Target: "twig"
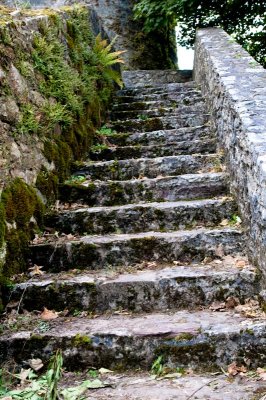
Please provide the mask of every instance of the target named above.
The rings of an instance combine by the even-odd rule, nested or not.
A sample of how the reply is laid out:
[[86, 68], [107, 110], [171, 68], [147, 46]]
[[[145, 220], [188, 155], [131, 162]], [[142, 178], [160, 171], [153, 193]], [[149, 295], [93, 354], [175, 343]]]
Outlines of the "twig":
[[20, 299], [19, 302], [17, 309], [17, 314], [19, 314], [20, 307], [25, 293], [29, 283], [31, 282], [31, 278], [25, 285], [25, 287], [23, 291]]
[[193, 398], [193, 396], [206, 386], [218, 380], [220, 378], [215, 378], [217, 379], [214, 379], [208, 382], [203, 385], [198, 389], [191, 394], [186, 400], [189, 400]]

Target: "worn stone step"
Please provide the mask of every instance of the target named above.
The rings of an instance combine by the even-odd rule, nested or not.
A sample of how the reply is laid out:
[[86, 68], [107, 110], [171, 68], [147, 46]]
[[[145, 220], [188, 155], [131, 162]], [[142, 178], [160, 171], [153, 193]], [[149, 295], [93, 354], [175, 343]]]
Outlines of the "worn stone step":
[[233, 215], [237, 214], [237, 207], [235, 202], [229, 198], [223, 198], [221, 199], [201, 200], [182, 202], [170, 202], [139, 204], [132, 204], [121, 206], [82, 208], [64, 211], [48, 216], [45, 222], [46, 226], [51, 227], [60, 232], [76, 234], [85, 234], [83, 233], [93, 234], [128, 233], [151, 231], [169, 231], [181, 229], [187, 229], [198, 226], [213, 226], [218, 225], [225, 219], [230, 220]]
[[144, 95], [148, 94], [161, 93], [168, 93], [172, 92], [181, 93], [190, 92], [191, 90], [200, 92], [200, 88], [198, 88], [198, 85], [193, 81], [189, 82], [183, 83], [170, 83], [153, 86], [146, 87], [144, 84], [144, 86], [128, 88], [122, 89], [116, 92], [116, 96], [118, 97], [123, 96], [133, 96], [141, 94]]
[[27, 326], [19, 332], [9, 332], [0, 336], [0, 364], [10, 360], [20, 363], [28, 359], [39, 358], [44, 362], [58, 349], [62, 349], [65, 367], [70, 370], [97, 368], [103, 367], [122, 370], [127, 368], [150, 369], [154, 361], [160, 356], [165, 366], [172, 368], [185, 368], [189, 367], [196, 371], [212, 371], [222, 367], [226, 370], [228, 365], [235, 361], [240, 365], [245, 365], [246, 361], [252, 369], [265, 365], [266, 357], [266, 320], [259, 320], [251, 321], [233, 311], [229, 312], [199, 311], [194, 312], [181, 311], [174, 313], [157, 313], [141, 316], [130, 316], [122, 315], [91, 318], [58, 318], [49, 322], [47, 331], [43, 332], [40, 328], [40, 319], [31, 322], [32, 329]]
[[192, 80], [192, 70], [130, 70], [128, 71], [123, 71], [122, 74], [123, 81], [126, 87], [138, 87], [150, 85], [154, 86], [159, 85], [171, 83], [180, 83], [187, 82]]
[[[138, 101], [130, 101], [130, 100], [134, 100], [130, 97], [129, 101], [122, 102], [121, 96], [118, 100], [117, 102], [115, 98], [115, 102], [112, 106], [112, 112], [121, 111], [147, 110], [158, 109], [168, 107], [175, 107], [177, 108], [181, 106], [188, 106], [194, 104], [198, 104], [203, 102], [203, 98], [200, 94], [196, 92], [197, 93], [192, 93], [188, 95], [183, 95], [178, 98], [179, 101], [168, 98], [156, 100]], [[125, 100], [127, 100], [127, 96], [125, 96]]]
[[202, 96], [200, 91], [196, 90], [188, 90], [183, 92], [179, 91], [180, 92], [174, 91], [161, 91], [157, 93], [150, 93], [146, 94], [140, 93], [135, 93], [134, 95], [126, 93], [116, 97], [114, 100], [114, 105], [124, 104], [128, 104], [138, 102], [144, 103], [149, 102], [164, 102], [166, 101], [173, 102], [176, 104], [192, 104], [198, 100], [202, 100]]
[[151, 118], [171, 115], [172, 116], [178, 116], [178, 117], [192, 113], [206, 113], [206, 106], [203, 101], [195, 104], [189, 105], [183, 105], [167, 107], [166, 105], [159, 108], [149, 109], [124, 110], [113, 110], [110, 116], [112, 120], [122, 120], [133, 119], [146, 120], [147, 118]]
[[196, 174], [190, 174], [168, 177], [160, 177], [152, 179], [139, 179], [123, 181], [93, 181], [89, 180], [81, 183], [66, 183], [60, 187], [60, 199], [65, 202], [75, 202], [84, 203], [90, 206], [129, 204], [129, 203], [148, 202], [176, 201], [180, 200], [210, 198], [215, 196], [224, 195], [228, 192], [227, 177], [226, 173], [200, 173]]
[[172, 176], [202, 172], [221, 171], [222, 167], [222, 163], [221, 162], [223, 157], [219, 154], [199, 155], [195, 154], [193, 155], [169, 156], [165, 157], [147, 158], [124, 160], [117, 160], [98, 162], [86, 161], [88, 162], [76, 163], [73, 167], [73, 176], [84, 176], [96, 180], [129, 180], [135, 178], [147, 177], [148, 178], [155, 178], [159, 176]]
[[136, 273], [120, 274], [114, 272], [93, 274], [78, 274], [74, 272], [67, 274], [56, 274], [45, 276], [15, 285], [9, 292], [9, 301], [15, 302], [20, 301], [20, 307], [26, 311], [40, 310], [44, 307], [61, 311], [65, 309], [74, 312], [83, 310], [94, 313], [102, 313], [109, 311], [127, 310], [133, 312], [146, 312], [168, 310], [192, 309], [201, 306], [208, 306], [214, 302], [224, 302], [230, 297], [234, 297], [243, 303], [249, 298], [255, 297], [259, 290], [259, 281], [258, 276], [254, 270], [248, 267], [241, 270], [234, 265], [234, 258], [232, 263], [226, 261], [222, 264], [185, 266], [171, 267], [155, 270], [140, 271]]
[[168, 92], [162, 91], [158, 93], [143, 94], [139, 93], [132, 95], [126, 95], [128, 94], [117, 96], [114, 101], [114, 105], [124, 104], [128, 104], [138, 102], [142, 103], [151, 102], [172, 102], [176, 104], [187, 104], [187, 105], [196, 103], [197, 101], [202, 100], [202, 96], [200, 91], [191, 90], [183, 92], [170, 91]]
[[54, 240], [31, 246], [31, 258], [33, 263], [45, 267], [46, 270], [56, 272], [75, 268], [93, 270], [119, 265], [123, 266], [132, 265], [144, 261], [150, 261], [171, 262], [174, 260], [190, 260], [201, 261], [206, 257], [216, 257], [217, 248], [222, 247], [224, 255], [225, 254], [242, 252], [243, 241], [243, 237], [240, 230], [232, 228], [214, 229], [199, 228], [187, 231], [167, 232], [150, 232], [130, 234], [122, 234], [99, 236], [87, 236], [79, 237], [71, 240], [64, 236], [60, 239]]
[[[170, 374], [155, 378], [152, 373], [127, 373], [123, 372], [109, 374], [104, 376], [104, 380], [108, 382], [111, 386], [91, 392], [90, 390], [86, 396], [86, 400], [108, 400], [112, 399], [119, 400], [203, 400], [248, 400], [263, 399], [266, 393], [266, 387], [265, 382], [256, 378], [252, 378], [247, 374], [238, 379], [238, 377], [229, 379], [226, 375], [222, 375], [204, 374], [199, 375], [191, 373], [176, 374], [170, 370]], [[68, 382], [78, 382], [82, 378], [68, 371], [67, 376]], [[171, 379], [171, 371], [173, 374]]]
[[172, 156], [176, 156], [184, 154], [204, 154], [215, 153], [217, 149], [217, 139], [210, 139], [206, 138], [206, 139], [195, 140], [191, 141], [181, 141], [171, 145], [148, 145], [122, 146], [106, 147], [102, 149], [95, 151], [91, 151], [89, 154], [90, 159], [95, 161], [100, 160], [121, 160], [133, 158], [148, 158], [157, 157]]
[[198, 113], [195, 111], [194, 113], [186, 114], [179, 116], [168, 116], [149, 118], [145, 120], [137, 119], [126, 120], [120, 121], [114, 121], [109, 124], [110, 128], [118, 132], [149, 132], [159, 130], [163, 130], [176, 129], [184, 127], [194, 127], [206, 124], [209, 120], [209, 114], [205, 114], [200, 112]]
[[185, 141], [200, 140], [212, 139], [216, 137], [215, 133], [211, 131], [208, 125], [201, 126], [181, 128], [169, 130], [163, 130], [147, 132], [125, 133], [113, 133], [110, 135], [106, 135], [106, 138], [109, 143], [120, 146], [135, 145], [175, 145], [179, 142]]

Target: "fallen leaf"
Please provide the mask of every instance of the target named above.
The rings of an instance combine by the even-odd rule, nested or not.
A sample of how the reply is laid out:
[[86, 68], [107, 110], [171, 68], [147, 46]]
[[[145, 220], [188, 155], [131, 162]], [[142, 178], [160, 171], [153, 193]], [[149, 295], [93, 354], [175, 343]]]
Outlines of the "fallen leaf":
[[228, 226], [229, 224], [229, 223], [228, 219], [223, 219], [220, 224], [220, 226]]
[[24, 369], [22, 368], [19, 374], [16, 374], [16, 376], [20, 381], [21, 385], [25, 385], [24, 384], [28, 377], [31, 372], [31, 371], [30, 367], [29, 369]]
[[236, 263], [235, 263], [238, 268], [242, 268], [246, 266], [246, 264], [247, 264], [245, 260], [241, 259], [236, 260]]
[[43, 368], [44, 365], [41, 359], [37, 358], [38, 359], [30, 359], [28, 362], [30, 366], [33, 370], [37, 372], [38, 371]]
[[239, 299], [235, 297], [231, 296], [226, 299], [226, 308], [228, 309], [232, 309], [239, 305], [240, 303]]
[[218, 311], [227, 309], [226, 308], [226, 303], [224, 302], [214, 302], [210, 305], [209, 309], [213, 311]]
[[212, 258], [210, 257], [205, 257], [202, 262], [202, 264], [206, 265], [207, 264], [211, 263], [212, 262]]
[[35, 264], [34, 265], [34, 266], [30, 268], [29, 267], [30, 274], [29, 272], [30, 276], [40, 275], [44, 275], [44, 271], [40, 270], [44, 267], [43, 266], [39, 266]]
[[66, 235], [66, 237], [68, 240], [72, 240], [75, 239], [75, 236], [71, 234], [67, 234], [69, 235]]
[[104, 374], [113, 373], [113, 371], [105, 368], [101, 368], [97, 371], [101, 374]]
[[242, 373], [243, 373], [247, 372], [247, 368], [245, 366], [241, 365], [242, 366], [237, 366], [237, 364], [238, 363], [235, 362], [231, 363], [228, 367], [228, 372], [231, 376], [235, 376], [241, 372]]
[[50, 320], [58, 318], [58, 313], [48, 309], [45, 306], [44, 309], [42, 313], [41, 314], [41, 319], [44, 320]]
[[182, 377], [182, 373], [171, 373], [167, 374], [162, 376], [162, 377], [156, 379], [158, 380], [169, 379], [178, 378]]

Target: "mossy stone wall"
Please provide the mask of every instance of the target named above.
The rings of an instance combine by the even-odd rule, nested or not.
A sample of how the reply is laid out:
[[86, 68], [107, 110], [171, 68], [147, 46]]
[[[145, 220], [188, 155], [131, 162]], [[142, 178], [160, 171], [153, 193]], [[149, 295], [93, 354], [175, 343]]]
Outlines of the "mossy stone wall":
[[27, 10], [11, 15], [11, 10], [1, 7], [0, 30], [0, 128], [1, 145], [0, 152], [0, 185], [1, 189], [0, 210], [0, 278], [3, 283], [11, 275], [25, 271], [28, 267], [28, 242], [42, 226], [42, 216], [45, 211], [45, 207], [56, 199], [58, 184], [68, 176], [73, 160], [80, 160], [86, 156], [92, 142], [95, 131], [105, 119], [105, 114], [113, 92], [113, 81], [95, 45], [95, 38], [90, 23], [90, 10], [84, 6], [74, 6], [57, 10]]

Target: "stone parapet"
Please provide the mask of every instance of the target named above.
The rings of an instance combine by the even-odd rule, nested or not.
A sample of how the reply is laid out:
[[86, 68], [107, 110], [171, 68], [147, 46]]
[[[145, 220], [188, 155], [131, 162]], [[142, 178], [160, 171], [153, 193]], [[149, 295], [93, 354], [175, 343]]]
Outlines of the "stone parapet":
[[212, 121], [217, 131], [221, 147], [224, 149], [229, 173], [231, 177], [231, 189], [237, 198], [242, 219], [248, 229], [249, 241], [249, 250], [252, 260], [260, 267], [265, 280], [266, 274], [266, 71], [239, 45], [220, 28], [209, 28], [197, 31], [194, 73], [196, 82], [201, 85], [202, 90], [212, 115]]

